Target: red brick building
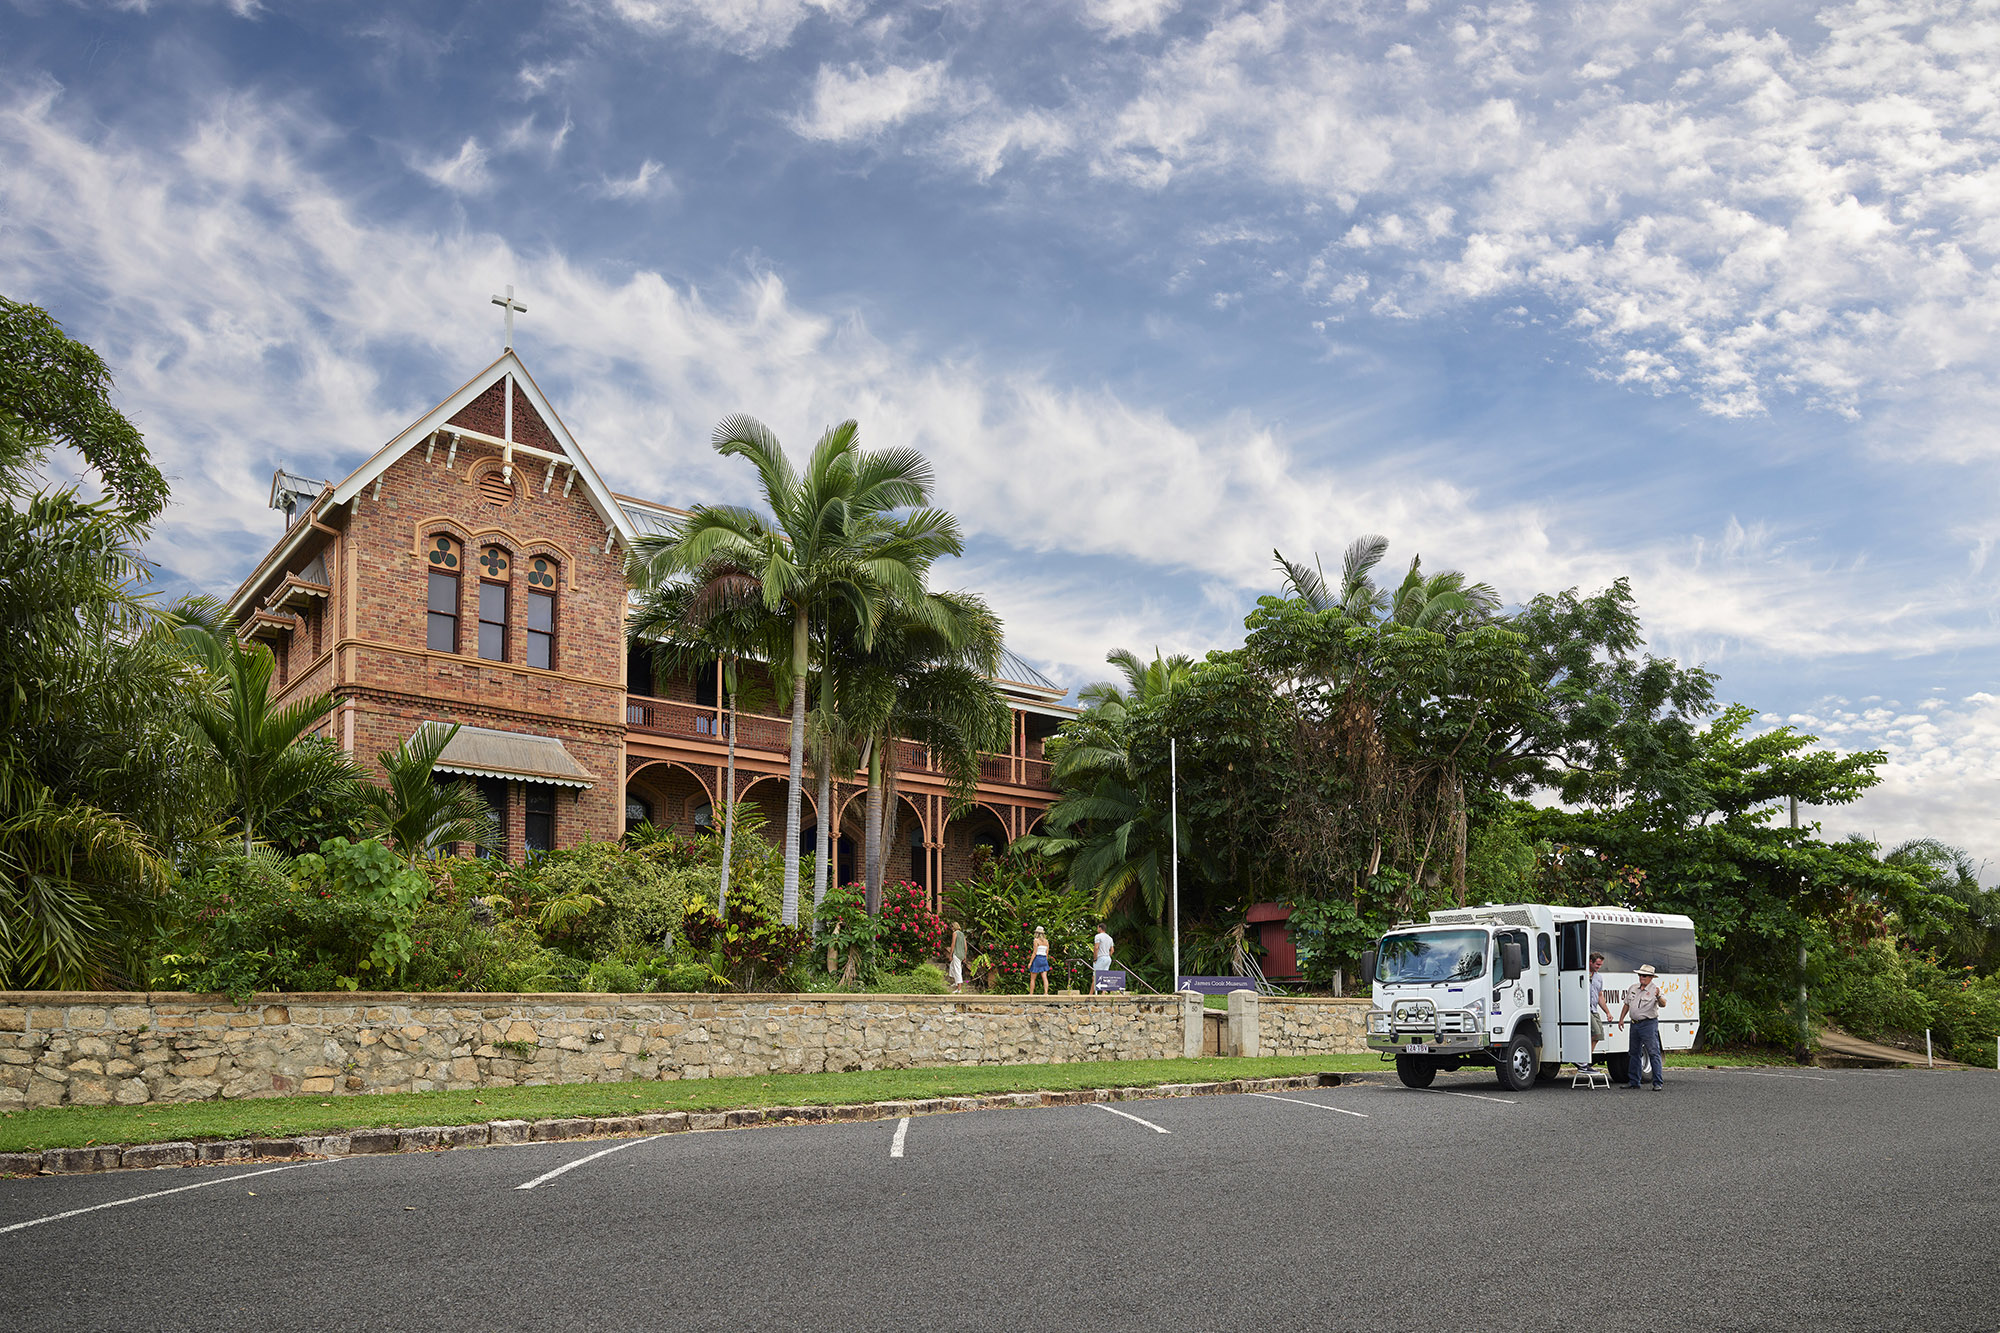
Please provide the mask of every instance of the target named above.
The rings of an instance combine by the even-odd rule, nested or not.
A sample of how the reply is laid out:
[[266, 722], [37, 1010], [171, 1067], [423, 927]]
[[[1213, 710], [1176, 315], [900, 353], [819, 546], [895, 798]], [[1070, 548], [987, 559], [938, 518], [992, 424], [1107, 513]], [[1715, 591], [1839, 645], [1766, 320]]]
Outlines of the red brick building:
[[[287, 530], [228, 603], [241, 626], [275, 653], [284, 697], [323, 690], [336, 699], [328, 733], [365, 765], [428, 722], [461, 725], [439, 768], [477, 779], [503, 817], [506, 855], [614, 838], [640, 818], [689, 833], [708, 824], [722, 799], [726, 719], [714, 671], [661, 688], [625, 648], [625, 555], [637, 537], [668, 525], [681, 511], [611, 492], [511, 349], [336, 484], [277, 474], [271, 504], [287, 513]], [[888, 868], [892, 877], [915, 879], [933, 890], [964, 876], [976, 845], [997, 846], [1029, 830], [1053, 799], [1041, 745], [1067, 715], [1062, 689], [1010, 655], [1000, 686], [1015, 711], [1011, 752], [985, 757], [976, 806], [950, 818], [951, 798], [920, 746], [904, 746]], [[782, 827], [789, 722], [784, 717], [746, 713], [737, 726], [737, 791]], [[857, 877], [863, 790], [861, 777], [836, 785], [828, 824], [838, 830], [841, 877]], [[804, 797], [807, 848], [817, 846], [820, 821], [810, 786]]]

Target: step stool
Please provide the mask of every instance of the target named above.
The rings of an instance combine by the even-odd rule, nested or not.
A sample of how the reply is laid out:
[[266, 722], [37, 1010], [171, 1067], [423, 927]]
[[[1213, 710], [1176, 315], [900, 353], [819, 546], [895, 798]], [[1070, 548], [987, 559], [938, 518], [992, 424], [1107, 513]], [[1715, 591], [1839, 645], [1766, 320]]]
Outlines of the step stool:
[[1576, 1066], [1572, 1080], [1572, 1089], [1581, 1087], [1610, 1089], [1611, 1084], [1608, 1072], [1603, 1066], [1592, 1063]]

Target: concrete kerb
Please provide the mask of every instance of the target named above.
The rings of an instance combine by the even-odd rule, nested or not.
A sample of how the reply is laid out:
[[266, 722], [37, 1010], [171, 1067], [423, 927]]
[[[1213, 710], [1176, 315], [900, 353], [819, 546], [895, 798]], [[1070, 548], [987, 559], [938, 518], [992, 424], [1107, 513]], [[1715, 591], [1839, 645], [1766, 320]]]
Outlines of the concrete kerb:
[[1348, 1081], [1366, 1081], [1366, 1075], [1321, 1073], [1290, 1077], [1128, 1087], [1014, 1093], [838, 1105], [755, 1108], [708, 1112], [665, 1112], [601, 1118], [571, 1117], [532, 1121], [509, 1119], [455, 1126], [365, 1129], [297, 1137], [51, 1149], [40, 1152], [0, 1153], [0, 1177], [92, 1173], [119, 1170], [443, 1150], [545, 1142], [646, 1136], [761, 1126], [886, 1119], [981, 1110], [1052, 1106], [1337, 1086]]

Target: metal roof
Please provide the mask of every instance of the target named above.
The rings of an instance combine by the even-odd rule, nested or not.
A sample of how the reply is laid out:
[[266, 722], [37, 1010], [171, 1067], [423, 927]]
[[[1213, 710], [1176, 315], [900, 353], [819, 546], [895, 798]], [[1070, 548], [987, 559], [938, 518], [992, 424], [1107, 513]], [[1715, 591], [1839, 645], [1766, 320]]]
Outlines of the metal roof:
[[[558, 739], [470, 726], [460, 726], [437, 760], [434, 770], [473, 776], [499, 778], [585, 789], [592, 787], [596, 778], [574, 760]], [[450, 725], [433, 721], [424, 723], [425, 728]]]

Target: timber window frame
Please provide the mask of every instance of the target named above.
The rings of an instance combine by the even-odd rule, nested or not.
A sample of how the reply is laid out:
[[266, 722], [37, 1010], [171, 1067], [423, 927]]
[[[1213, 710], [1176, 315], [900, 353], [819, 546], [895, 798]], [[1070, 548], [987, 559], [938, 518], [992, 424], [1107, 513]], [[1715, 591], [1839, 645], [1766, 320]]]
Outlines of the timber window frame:
[[459, 633], [462, 560], [462, 547], [456, 539], [446, 535], [436, 535], [431, 538], [427, 558], [426, 605], [426, 646], [428, 650], [456, 654], [459, 650]]
[[557, 630], [558, 626], [557, 588], [558, 584], [557, 561], [547, 556], [535, 556], [530, 559], [530, 568], [525, 577], [524, 637], [525, 665], [535, 669], [555, 670], [558, 662]]

